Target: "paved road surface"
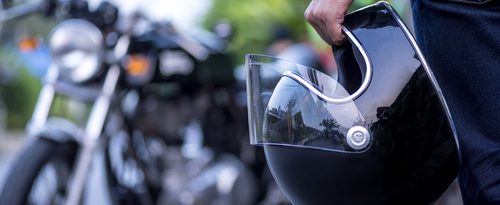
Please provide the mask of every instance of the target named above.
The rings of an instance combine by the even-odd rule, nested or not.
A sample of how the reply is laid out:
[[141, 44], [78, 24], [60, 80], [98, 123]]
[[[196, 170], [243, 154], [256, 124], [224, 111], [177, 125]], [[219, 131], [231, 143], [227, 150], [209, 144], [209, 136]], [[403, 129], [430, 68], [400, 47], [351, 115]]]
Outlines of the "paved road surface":
[[5, 174], [6, 174], [9, 168], [10, 163], [14, 158], [15, 153], [20, 150], [24, 141], [24, 138], [21, 132], [11, 133], [0, 132], [0, 190], [2, 190], [5, 178]]
[[[102, 154], [99, 154], [94, 161], [86, 190], [85, 199], [86, 205], [98, 204], [103, 205], [110, 204], [108, 192], [104, 183], [106, 181], [104, 172], [102, 171], [104, 166]], [[15, 153], [21, 149], [26, 138], [24, 138], [22, 132], [10, 133], [0, 133], [0, 190], [2, 189], [6, 174], [9, 168], [9, 164], [15, 157]], [[462, 205], [460, 193], [456, 184], [451, 187], [446, 196], [434, 205]]]

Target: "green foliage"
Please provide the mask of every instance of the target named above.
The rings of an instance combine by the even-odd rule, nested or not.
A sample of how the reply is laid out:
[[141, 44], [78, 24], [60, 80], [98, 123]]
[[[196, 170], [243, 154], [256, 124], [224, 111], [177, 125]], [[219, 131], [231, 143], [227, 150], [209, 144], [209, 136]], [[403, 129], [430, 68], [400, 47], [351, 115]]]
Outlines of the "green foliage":
[[38, 94], [40, 87], [39, 81], [35, 79], [30, 75], [26, 69], [19, 68], [17, 76], [8, 84], [4, 86], [0, 87], [1, 94], [0, 98], [2, 98], [4, 102], [7, 109], [7, 127], [11, 129], [22, 129], [26, 124], [30, 118], [35, 105]]
[[284, 25], [292, 29], [299, 38], [307, 37], [306, 26], [303, 15], [308, 3], [307, 1], [273, 0], [214, 0], [213, 8], [209, 13], [205, 21], [205, 26], [210, 27], [220, 20], [226, 20], [234, 26], [235, 34], [229, 49], [236, 57], [236, 62], [243, 63], [243, 56], [247, 53], [262, 53], [266, 46], [269, 42], [273, 26], [277, 24]]
[[[243, 63], [243, 56], [248, 53], [263, 53], [270, 41], [273, 26], [280, 24], [289, 27], [298, 38], [310, 40], [319, 46], [327, 46], [307, 23], [304, 18], [303, 14], [310, 1], [284, 0], [215, 0], [212, 9], [207, 16], [204, 23], [205, 27], [211, 27], [218, 21], [223, 20], [227, 21], [233, 25], [235, 29], [235, 35], [228, 50], [233, 53], [236, 62]], [[376, 2], [376, 0], [355, 0], [350, 9], [351, 11]], [[402, 8], [401, 4], [406, 4], [407, 1], [394, 1], [396, 9]]]

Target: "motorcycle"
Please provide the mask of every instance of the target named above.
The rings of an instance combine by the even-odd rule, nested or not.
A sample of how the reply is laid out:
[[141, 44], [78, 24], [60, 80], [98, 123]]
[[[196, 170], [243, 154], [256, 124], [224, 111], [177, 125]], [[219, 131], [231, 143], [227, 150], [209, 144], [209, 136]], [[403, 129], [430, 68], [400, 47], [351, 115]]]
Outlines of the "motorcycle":
[[[263, 161], [241, 159], [246, 145], [246, 116], [243, 108], [236, 105], [233, 88], [232, 64], [224, 50], [230, 33], [228, 25], [218, 25], [213, 33], [204, 31], [193, 34], [179, 31], [172, 24], [154, 22], [139, 14], [129, 18], [122, 18], [117, 7], [104, 1], [95, 9], [90, 9], [86, 1], [76, 0], [67, 1], [49, 0], [14, 7], [0, 13], [0, 22], [31, 13], [37, 12], [61, 21], [53, 28], [48, 41], [53, 60], [44, 77], [37, 103], [27, 129], [30, 140], [12, 165], [0, 197], [0, 204], [62, 204], [73, 205], [82, 203], [86, 189], [89, 173], [99, 153], [103, 153], [107, 187], [113, 204], [252, 204], [263, 198], [257, 192], [261, 185], [253, 167], [263, 167]], [[139, 21], [147, 23], [150, 30], [137, 32], [133, 30]]]

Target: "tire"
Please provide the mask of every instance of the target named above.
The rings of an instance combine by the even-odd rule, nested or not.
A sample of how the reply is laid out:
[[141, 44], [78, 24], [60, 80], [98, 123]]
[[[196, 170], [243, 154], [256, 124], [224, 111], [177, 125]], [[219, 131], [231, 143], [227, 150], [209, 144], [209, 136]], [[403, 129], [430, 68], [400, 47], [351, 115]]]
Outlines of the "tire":
[[[74, 142], [60, 143], [41, 138], [36, 138], [20, 153], [12, 165], [9, 172], [0, 197], [0, 205], [16, 205], [39, 204], [31, 202], [28, 198], [32, 196], [32, 189], [40, 186], [38, 182], [43, 179], [46, 168], [51, 166], [54, 171], [56, 179], [55, 196], [65, 196], [66, 189], [74, 160], [79, 146]], [[58, 204], [56, 200], [51, 197], [49, 204]], [[61, 203], [62, 199], [58, 201]]]

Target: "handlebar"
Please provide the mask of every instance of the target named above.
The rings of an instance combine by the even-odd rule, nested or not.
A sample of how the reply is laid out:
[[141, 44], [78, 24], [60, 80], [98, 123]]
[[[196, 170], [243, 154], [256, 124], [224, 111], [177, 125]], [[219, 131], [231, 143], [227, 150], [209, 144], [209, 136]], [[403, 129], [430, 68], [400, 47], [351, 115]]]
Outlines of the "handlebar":
[[[105, 1], [102, 2], [96, 10], [89, 10], [88, 4], [87, 0], [31, 0], [23, 4], [6, 9], [0, 11], [0, 23], [27, 15], [35, 12], [43, 14], [50, 17], [57, 13], [58, 15], [62, 15], [63, 18], [82, 18], [92, 22], [101, 29], [104, 29], [114, 24], [116, 20], [118, 12], [117, 8]], [[60, 10], [62, 12], [56, 12], [56, 10]]]
[[43, 2], [41, 1], [35, 1], [31, 2], [28, 2], [21, 5], [6, 9], [1, 12], [0, 13], [0, 23], [24, 16], [40, 10], [43, 6]]

